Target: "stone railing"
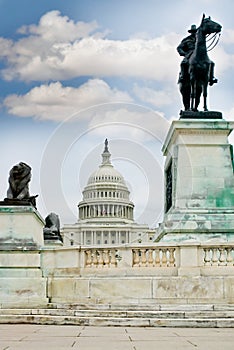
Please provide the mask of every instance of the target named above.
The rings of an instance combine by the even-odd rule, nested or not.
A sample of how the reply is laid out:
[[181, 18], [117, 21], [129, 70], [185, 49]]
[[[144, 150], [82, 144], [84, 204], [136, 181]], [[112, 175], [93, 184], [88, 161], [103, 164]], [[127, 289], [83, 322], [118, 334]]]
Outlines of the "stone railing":
[[90, 249], [86, 249], [84, 250], [85, 258], [85, 267], [89, 268], [90, 267], [117, 267], [117, 264], [118, 250], [111, 248], [113, 249], [100, 249], [92, 248]]
[[175, 267], [176, 265], [176, 255], [175, 257], [176, 248], [172, 247], [166, 248], [162, 248], [158, 247], [160, 248], [140, 248], [134, 249], [132, 250], [133, 258], [133, 267]]
[[126, 266], [126, 260], [130, 263], [130, 267], [176, 267], [176, 247], [155, 247], [125, 248], [120, 248], [94, 248], [84, 249], [85, 258], [84, 259], [84, 267], [121, 267]]
[[203, 251], [203, 265], [206, 266], [233, 266], [234, 264], [234, 246], [227, 246], [224, 245], [220, 246], [214, 246], [202, 247]]
[[46, 276], [52, 273], [57, 269], [66, 273], [78, 269], [82, 273], [92, 274], [107, 268], [112, 270], [115, 275], [121, 274], [136, 274], [139, 269], [146, 274], [155, 273], [151, 269], [157, 269], [157, 273], [161, 275], [165, 274], [174, 276], [178, 274], [184, 275], [215, 274], [222, 270], [221, 267], [228, 269], [228, 273], [234, 273], [234, 244], [230, 243], [217, 243], [213, 244], [191, 243], [168, 244], [157, 244], [143, 245], [139, 244], [130, 246], [108, 246], [104, 247], [97, 246], [75, 247], [65, 248], [59, 247], [51, 249], [46, 249], [41, 252], [41, 261], [43, 272]]

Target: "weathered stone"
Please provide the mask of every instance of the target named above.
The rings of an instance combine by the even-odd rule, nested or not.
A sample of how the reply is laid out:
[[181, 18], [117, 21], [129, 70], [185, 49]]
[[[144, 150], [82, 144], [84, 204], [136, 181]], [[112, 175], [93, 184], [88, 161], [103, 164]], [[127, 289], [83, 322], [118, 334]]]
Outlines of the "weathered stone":
[[173, 277], [169, 279], [166, 278], [162, 279], [155, 279], [153, 282], [153, 294], [155, 298], [178, 298], [198, 300], [208, 300], [213, 299], [222, 300], [224, 297], [223, 287], [224, 287], [222, 278], [215, 278], [193, 277], [185, 277], [175, 278]]
[[0, 250], [6, 250], [37, 249], [44, 245], [43, 236], [43, 231], [44, 221], [37, 210], [32, 206], [0, 206], [1, 233], [0, 234]]
[[53, 278], [51, 282], [50, 291], [52, 300], [64, 302], [77, 302], [81, 299], [79, 298], [84, 298], [88, 299], [89, 295], [89, 280], [87, 279], [73, 278], [75, 277], [69, 278], [70, 277], [64, 278], [60, 277], [62, 278]]
[[14, 307], [13, 305], [20, 307], [24, 305], [33, 305], [35, 302], [38, 305], [43, 304], [47, 304], [46, 289], [46, 281], [43, 277], [32, 278], [34, 277], [26, 278], [27, 277], [16, 278], [2, 277], [0, 281], [0, 295], [1, 305], [6, 305]]
[[[213, 239], [215, 234], [221, 233], [221, 240], [234, 240], [234, 218], [232, 209], [234, 205], [234, 182], [232, 152], [231, 147], [228, 141], [228, 136], [234, 127], [234, 123], [223, 120], [207, 120], [183, 119], [172, 123], [163, 147], [163, 152], [166, 157], [165, 168], [165, 173], [169, 163], [172, 163], [172, 204], [170, 209], [165, 213], [163, 221], [156, 233], [155, 240], [176, 241], [182, 241], [190, 236], [198, 241], [202, 241], [209, 238]], [[202, 215], [202, 219], [197, 218]]]
[[128, 277], [130, 278], [100, 279], [94, 279], [90, 281], [90, 295], [92, 298], [104, 300], [108, 301], [116, 300], [120, 301], [125, 299], [125, 298], [134, 300], [135, 299], [148, 298], [152, 298], [151, 285], [152, 282], [150, 278], [142, 278], [138, 279]]

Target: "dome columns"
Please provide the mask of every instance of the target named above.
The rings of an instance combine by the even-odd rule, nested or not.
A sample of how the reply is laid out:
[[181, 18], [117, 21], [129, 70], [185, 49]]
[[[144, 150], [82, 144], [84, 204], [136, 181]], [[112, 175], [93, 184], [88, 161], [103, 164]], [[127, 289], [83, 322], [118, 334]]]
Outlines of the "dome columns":
[[120, 204], [105, 204], [101, 203], [103, 204], [84, 204], [79, 206], [79, 219], [82, 220], [105, 217], [112, 218], [120, 218], [124, 219], [133, 220], [133, 206]]

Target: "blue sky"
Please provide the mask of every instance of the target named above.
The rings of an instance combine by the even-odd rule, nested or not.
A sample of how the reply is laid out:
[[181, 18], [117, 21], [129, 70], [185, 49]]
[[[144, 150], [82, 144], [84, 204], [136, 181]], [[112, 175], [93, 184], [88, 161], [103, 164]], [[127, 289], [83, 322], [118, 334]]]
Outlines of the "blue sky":
[[234, 24], [233, 19], [234, 5], [232, 0], [164, 0], [76, 0], [0, 0], [0, 114], [1, 132], [0, 191], [1, 198], [6, 197], [8, 173], [11, 167], [21, 160], [31, 165], [33, 175], [30, 187], [31, 194], [39, 194], [38, 208], [44, 218], [52, 210], [60, 216], [62, 223], [75, 222], [77, 217], [77, 203], [81, 200], [82, 190], [90, 174], [100, 164], [104, 138], [109, 137], [113, 163], [125, 177], [132, 194], [137, 220], [155, 226], [162, 217], [163, 205], [163, 157], [160, 150], [171, 120], [178, 119], [182, 106], [177, 84], [180, 58], [176, 51], [177, 46], [193, 22], [198, 26], [204, 11], [223, 26], [220, 42], [210, 55], [215, 64], [215, 73], [220, 82], [209, 90], [209, 109], [222, 111], [225, 119], [234, 119], [233, 81], [234, 65]]

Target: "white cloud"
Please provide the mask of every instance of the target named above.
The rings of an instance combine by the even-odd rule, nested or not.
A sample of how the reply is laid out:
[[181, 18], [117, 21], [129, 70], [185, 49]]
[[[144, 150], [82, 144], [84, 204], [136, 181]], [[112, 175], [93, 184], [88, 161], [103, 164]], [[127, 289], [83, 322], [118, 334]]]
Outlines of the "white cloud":
[[232, 29], [227, 29], [224, 31], [224, 35], [222, 35], [222, 39], [221, 39], [224, 44], [233, 44], [234, 42], [234, 30]]
[[[51, 11], [42, 16], [38, 25], [23, 26], [17, 31], [24, 37], [14, 42], [0, 37], [0, 57], [3, 56], [6, 58], [7, 68], [1, 72], [5, 80], [10, 80], [17, 78], [24, 80], [38, 80], [59, 79], [60, 74], [56, 69], [63, 58], [57, 49], [57, 45], [68, 44], [74, 41], [91, 35], [99, 27], [95, 21], [87, 23], [83, 22], [79, 22], [75, 23], [66, 16], [61, 16], [59, 11]], [[103, 36], [100, 33], [95, 33], [95, 35]]]
[[131, 97], [125, 92], [120, 91], [116, 89], [111, 89], [109, 85], [102, 80], [98, 79], [93, 79], [88, 81], [84, 84], [77, 88], [69, 87], [64, 87], [60, 82], [52, 83], [48, 85], [42, 85], [34, 88], [24, 95], [10, 95], [3, 101], [4, 105], [8, 108], [8, 112], [11, 114], [22, 117], [31, 117], [33, 116], [39, 119], [62, 121], [81, 110], [98, 104], [114, 102], [132, 102]]
[[93, 130], [95, 134], [104, 138], [108, 135], [111, 138], [118, 138], [120, 137], [134, 140], [139, 142], [152, 141], [158, 141], [161, 145], [164, 140], [170, 124], [169, 123], [162, 113], [148, 109], [138, 105], [130, 104], [123, 105], [117, 104], [115, 105], [110, 105], [103, 109], [97, 113], [95, 113], [89, 124], [89, 128]]
[[51, 11], [42, 16], [37, 27], [36, 25], [23, 26], [17, 31], [20, 33], [26, 35], [30, 34], [42, 39], [48, 42], [59, 42], [75, 40], [88, 36], [92, 32], [98, 28], [97, 22], [95, 21], [89, 23], [81, 22], [74, 23], [74, 21], [70, 19], [66, 16], [61, 16], [59, 11]]
[[62, 65], [66, 72], [67, 66], [72, 70], [74, 75], [112, 76], [129, 76], [152, 79], [163, 80], [169, 80], [174, 79], [175, 73], [177, 69], [176, 60], [176, 53], [173, 45], [171, 45], [167, 37], [158, 38], [150, 40], [135, 39], [123, 41], [116, 41], [105, 39], [97, 39], [90, 37], [77, 42], [72, 45], [61, 48], [64, 58]]
[[[4, 79], [9, 80], [16, 78], [26, 81], [35, 80], [41, 81], [46, 80], [52, 80], [67, 79], [79, 76], [94, 76], [98, 77], [113, 76], [128, 76], [152, 79], [165, 80], [173, 80], [177, 73], [179, 59], [175, 48], [180, 39], [176, 34], [172, 33], [156, 38], [151, 39], [141, 38], [134, 38], [127, 40], [111, 40], [104, 37], [104, 33], [97, 32], [98, 27], [96, 22], [87, 23], [81, 22], [76, 23], [65, 16], [63, 16], [57, 11], [51, 11], [41, 17], [38, 25], [23, 26], [19, 29], [19, 33], [25, 36], [12, 44], [8, 48], [6, 57], [7, 65], [2, 72]], [[6, 46], [6, 40], [2, 39], [0, 42], [0, 53]]]
[[215, 65], [215, 71], [216, 71], [218, 75], [220, 75], [229, 69], [229, 68], [234, 67], [234, 55], [230, 54], [228, 54], [222, 46], [217, 46], [214, 51], [209, 53], [209, 57], [214, 61]]
[[166, 90], [159, 90], [153, 89], [146, 87], [142, 87], [136, 84], [135, 85], [133, 91], [137, 97], [141, 99], [143, 101], [149, 103], [154, 106], [159, 107], [165, 106], [170, 104], [173, 102], [174, 98], [174, 92]]
[[5, 58], [3, 57], [8, 57], [11, 53], [12, 48], [13, 46], [13, 42], [11, 40], [5, 39], [1, 37], [0, 38], [0, 49], [1, 47], [0, 53], [0, 57]]

